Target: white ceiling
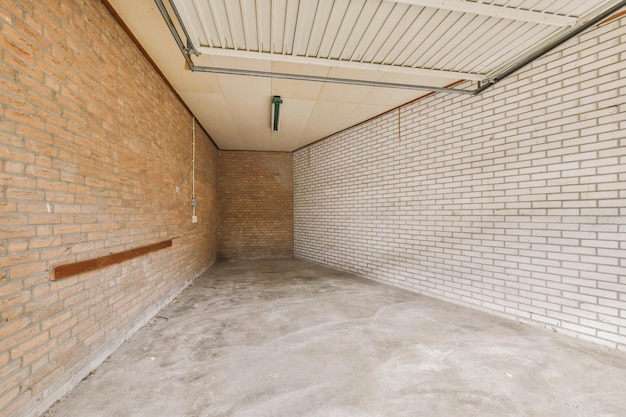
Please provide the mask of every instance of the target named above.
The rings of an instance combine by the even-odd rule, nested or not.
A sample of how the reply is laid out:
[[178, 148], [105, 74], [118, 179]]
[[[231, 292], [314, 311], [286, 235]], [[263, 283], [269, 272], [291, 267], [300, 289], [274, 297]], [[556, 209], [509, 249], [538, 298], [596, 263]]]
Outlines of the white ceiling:
[[[191, 48], [190, 58], [196, 68], [217, 68], [383, 82], [435, 87], [443, 87], [459, 80], [470, 80], [474, 85], [493, 76], [567, 31], [616, 4], [616, 0], [232, 0], [162, 0], [181, 38], [188, 34]], [[426, 92], [405, 88], [392, 88], [190, 71], [154, 0], [108, 0], [219, 147], [225, 149], [291, 151], [419, 97]], [[283, 97], [279, 132], [271, 132], [270, 103], [274, 94]], [[174, 8], [180, 17], [179, 25]]]

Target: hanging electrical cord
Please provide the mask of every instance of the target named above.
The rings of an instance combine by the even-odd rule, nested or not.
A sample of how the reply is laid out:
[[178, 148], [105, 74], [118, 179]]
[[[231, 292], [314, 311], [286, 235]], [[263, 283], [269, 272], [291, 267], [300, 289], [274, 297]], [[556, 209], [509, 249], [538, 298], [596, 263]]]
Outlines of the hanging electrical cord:
[[192, 223], [196, 223], [197, 221], [196, 209], [197, 203], [195, 191], [195, 141], [196, 137], [195, 130], [195, 117], [192, 117]]

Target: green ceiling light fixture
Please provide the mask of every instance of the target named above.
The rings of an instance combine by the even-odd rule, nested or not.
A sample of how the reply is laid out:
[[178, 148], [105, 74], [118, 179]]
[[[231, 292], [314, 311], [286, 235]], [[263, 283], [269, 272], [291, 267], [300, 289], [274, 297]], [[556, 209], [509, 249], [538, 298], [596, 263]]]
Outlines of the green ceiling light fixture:
[[280, 107], [283, 102], [280, 96], [273, 96], [271, 103], [272, 103], [271, 110], [271, 121], [272, 131], [277, 132], [279, 129], [279, 125]]

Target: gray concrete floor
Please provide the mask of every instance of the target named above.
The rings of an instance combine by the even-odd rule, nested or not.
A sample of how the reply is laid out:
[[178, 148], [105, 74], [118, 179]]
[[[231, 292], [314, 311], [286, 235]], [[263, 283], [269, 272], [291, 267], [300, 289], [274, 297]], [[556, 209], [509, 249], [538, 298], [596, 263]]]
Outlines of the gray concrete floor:
[[80, 417], [231, 416], [441, 416], [449, 417], [500, 416], [626, 416], [626, 355], [568, 337], [432, 299], [297, 260], [262, 260], [217, 263], [108, 359], [94, 374], [47, 412], [46, 416]]

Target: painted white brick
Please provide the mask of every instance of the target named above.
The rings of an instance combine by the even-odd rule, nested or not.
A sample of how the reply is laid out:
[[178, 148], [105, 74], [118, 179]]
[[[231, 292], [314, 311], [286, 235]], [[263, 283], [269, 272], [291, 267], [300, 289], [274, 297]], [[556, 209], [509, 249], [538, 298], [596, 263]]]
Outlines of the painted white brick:
[[598, 337], [614, 342], [619, 345], [626, 345], [626, 334], [620, 335], [616, 335], [615, 333], [607, 331], [598, 331]]
[[626, 350], [626, 136], [626, 105], [622, 99], [626, 94], [626, 24], [615, 22], [586, 33], [477, 97], [436, 94], [401, 107], [399, 125], [397, 109], [294, 152], [294, 255], [432, 296], [511, 318], [531, 322], [587, 340]]
[[562, 327], [565, 329], [573, 330], [576, 334], [587, 335], [591, 335], [595, 336], [596, 334], [596, 330], [588, 327], [575, 324], [574, 323], [562, 322]]

